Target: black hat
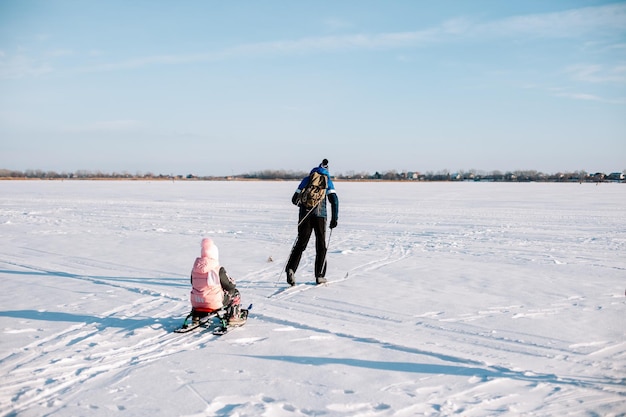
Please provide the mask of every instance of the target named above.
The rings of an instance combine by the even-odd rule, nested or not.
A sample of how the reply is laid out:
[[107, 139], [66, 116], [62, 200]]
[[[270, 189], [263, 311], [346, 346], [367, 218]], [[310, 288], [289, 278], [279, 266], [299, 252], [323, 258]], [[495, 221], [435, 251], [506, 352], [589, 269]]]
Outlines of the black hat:
[[328, 161], [325, 157], [320, 165], [320, 166], [324, 168], [328, 168]]

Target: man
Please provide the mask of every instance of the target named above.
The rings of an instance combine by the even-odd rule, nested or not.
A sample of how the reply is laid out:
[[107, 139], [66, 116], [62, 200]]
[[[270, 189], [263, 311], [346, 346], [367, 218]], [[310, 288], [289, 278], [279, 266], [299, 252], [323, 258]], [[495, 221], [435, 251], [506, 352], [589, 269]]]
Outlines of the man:
[[[324, 159], [318, 167], [312, 169], [310, 175], [302, 180], [292, 198], [292, 203], [299, 206], [298, 236], [286, 265], [287, 281], [292, 286], [296, 284], [295, 274], [303, 252], [306, 248], [312, 232], [315, 232], [316, 244], [315, 271], [316, 283], [321, 284], [327, 282], [325, 278], [326, 270], [326, 245], [325, 236], [327, 213], [326, 199], [331, 203], [331, 219], [329, 227], [333, 229], [337, 226], [339, 201], [334, 186], [328, 171], [328, 160]], [[325, 178], [326, 188], [323, 196], [313, 208], [307, 208], [303, 202], [303, 195], [308, 192], [307, 187], [318, 173]]]

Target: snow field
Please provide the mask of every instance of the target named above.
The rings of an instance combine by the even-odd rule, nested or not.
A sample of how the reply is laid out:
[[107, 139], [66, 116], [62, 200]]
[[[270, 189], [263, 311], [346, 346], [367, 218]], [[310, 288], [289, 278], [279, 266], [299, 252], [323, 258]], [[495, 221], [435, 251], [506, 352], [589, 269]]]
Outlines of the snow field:
[[[625, 309], [626, 194], [621, 184], [337, 183], [341, 218], [330, 239], [328, 286], [301, 285], [296, 291], [278, 292], [287, 285], [282, 271], [294, 240], [297, 211], [289, 202], [296, 182], [26, 182], [0, 182], [0, 414], [6, 416], [108, 416], [120, 414], [142, 416], [489, 416], [626, 416], [626, 340], [623, 324]], [[172, 334], [188, 311], [189, 271], [204, 236], [211, 236], [220, 248], [221, 262], [238, 281], [244, 304], [254, 303], [247, 326], [219, 338], [208, 333]], [[299, 283], [313, 282], [313, 239], [296, 274]]]

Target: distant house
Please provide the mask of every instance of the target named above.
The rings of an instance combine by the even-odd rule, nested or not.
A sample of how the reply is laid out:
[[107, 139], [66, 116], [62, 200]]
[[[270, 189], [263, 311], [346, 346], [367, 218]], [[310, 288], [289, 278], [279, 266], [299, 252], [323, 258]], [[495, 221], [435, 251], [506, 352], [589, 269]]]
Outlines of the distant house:
[[600, 181], [604, 181], [606, 177], [606, 174], [600, 172], [596, 172], [592, 177], [593, 181], [599, 182]]
[[407, 178], [413, 180], [418, 180], [419, 178], [419, 172], [408, 172], [407, 174]]
[[609, 174], [606, 178], [607, 180], [612, 181], [623, 181], [625, 178], [625, 174], [620, 172], [616, 172]]

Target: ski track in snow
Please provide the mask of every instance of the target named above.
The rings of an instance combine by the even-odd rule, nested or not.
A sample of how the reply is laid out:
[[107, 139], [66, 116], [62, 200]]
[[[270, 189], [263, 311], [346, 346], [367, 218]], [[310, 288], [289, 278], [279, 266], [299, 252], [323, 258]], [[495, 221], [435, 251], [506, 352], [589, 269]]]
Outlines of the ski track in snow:
[[[296, 275], [301, 286], [284, 292], [284, 267], [296, 226], [283, 219], [294, 217], [293, 208], [280, 202], [234, 203], [245, 184], [210, 184], [89, 183], [97, 192], [76, 183], [0, 184], [5, 199], [0, 206], [0, 272], [4, 294], [0, 314], [0, 414], [5, 416], [144, 415], [217, 416], [343, 416], [626, 415], [626, 343], [621, 325], [625, 304], [621, 279], [626, 268], [620, 255], [626, 248], [625, 215], [612, 219], [605, 213], [583, 217], [598, 197], [574, 200], [570, 184], [549, 186], [538, 184], [524, 197], [506, 193], [512, 185], [498, 185], [498, 192], [474, 188], [491, 184], [445, 184], [420, 190], [415, 198], [395, 193], [396, 185], [375, 188], [389, 198], [359, 196], [362, 184], [339, 184], [341, 203], [340, 227], [333, 232], [329, 253], [329, 286], [309, 285], [314, 259], [311, 242]], [[247, 325], [220, 338], [203, 329], [189, 334], [172, 333], [188, 312], [188, 271], [204, 235], [212, 236], [219, 246], [223, 264], [237, 277], [244, 303], [254, 303]], [[258, 195], [289, 194], [294, 184], [262, 184]], [[189, 198], [188, 193], [204, 186], [212, 187], [219, 200]], [[624, 208], [622, 189], [606, 203]], [[558, 207], [543, 205], [561, 197]], [[153, 198], [153, 188], [159, 189], [159, 200]]]

